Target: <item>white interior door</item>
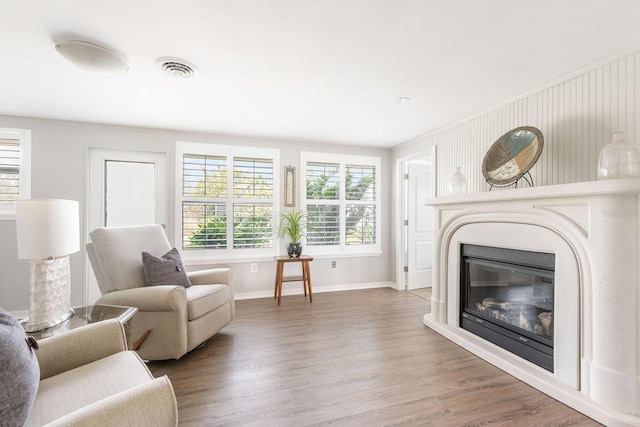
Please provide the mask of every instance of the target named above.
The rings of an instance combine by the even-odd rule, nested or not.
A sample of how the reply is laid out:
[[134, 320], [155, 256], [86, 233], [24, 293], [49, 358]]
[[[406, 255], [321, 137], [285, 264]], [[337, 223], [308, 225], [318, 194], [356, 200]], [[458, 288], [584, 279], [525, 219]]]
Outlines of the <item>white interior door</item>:
[[[166, 153], [146, 152], [89, 148], [89, 168], [88, 189], [89, 213], [87, 234], [96, 227], [138, 225], [159, 223], [167, 224], [167, 184]], [[86, 259], [87, 283], [86, 304], [91, 305], [101, 294], [87, 257]]]
[[433, 215], [432, 208], [424, 205], [425, 198], [434, 197], [435, 189], [433, 167], [430, 161], [410, 161], [407, 165], [408, 180], [407, 185], [407, 260], [408, 264], [407, 277], [407, 286], [408, 290], [428, 287], [432, 286]]

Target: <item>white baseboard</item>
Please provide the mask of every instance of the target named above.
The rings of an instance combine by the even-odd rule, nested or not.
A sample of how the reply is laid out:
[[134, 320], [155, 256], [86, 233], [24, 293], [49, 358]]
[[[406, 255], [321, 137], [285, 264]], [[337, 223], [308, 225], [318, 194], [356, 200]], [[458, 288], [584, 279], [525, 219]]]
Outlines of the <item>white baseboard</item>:
[[[395, 282], [385, 281], [383, 282], [374, 282], [338, 285], [324, 286], [313, 286], [312, 289], [313, 294], [328, 292], [344, 291], [364, 289], [379, 288], [390, 287], [394, 289], [397, 289]], [[273, 289], [268, 291], [246, 292], [235, 293], [235, 299], [238, 300], [268, 298], [273, 298]], [[283, 296], [292, 295], [302, 295], [303, 293], [302, 282], [298, 287], [288, 286], [287, 288], [283, 288]]]

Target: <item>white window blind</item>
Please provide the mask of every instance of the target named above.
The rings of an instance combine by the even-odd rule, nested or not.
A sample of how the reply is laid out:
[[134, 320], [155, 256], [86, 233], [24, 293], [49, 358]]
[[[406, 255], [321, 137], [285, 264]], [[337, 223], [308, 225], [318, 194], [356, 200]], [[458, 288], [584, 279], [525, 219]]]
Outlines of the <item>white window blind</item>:
[[14, 129], [4, 129], [0, 128], [0, 219], [15, 219], [15, 204], [18, 199], [30, 198], [30, 191], [31, 173], [30, 169], [31, 151], [30, 145], [31, 143], [29, 130]]
[[[179, 162], [180, 191], [178, 196], [180, 200], [182, 224], [179, 238], [182, 242], [183, 249], [200, 253], [210, 253], [214, 256], [236, 256], [236, 251], [251, 254], [267, 251], [272, 255], [274, 244], [274, 232], [272, 223], [276, 202], [275, 188], [277, 179], [276, 173], [277, 150], [192, 143], [178, 143], [177, 158]], [[260, 156], [266, 152], [269, 156]]]
[[244, 157], [233, 157], [233, 192], [234, 196], [233, 215], [234, 221], [233, 234], [234, 248], [260, 248], [273, 247], [273, 230], [272, 226], [273, 210], [273, 203], [269, 202], [274, 197], [274, 171], [272, 159], [264, 159]]
[[182, 203], [182, 222], [183, 226], [182, 241], [183, 249], [227, 249], [227, 161], [226, 157], [191, 154], [184, 154], [182, 161], [182, 195], [184, 199]]
[[261, 199], [273, 197], [274, 172], [272, 159], [263, 159], [234, 157], [234, 165], [233, 184], [234, 196], [238, 198], [254, 198]]
[[380, 167], [380, 159], [376, 157], [362, 156], [347, 156], [328, 153], [312, 153], [304, 152], [301, 156], [301, 162], [306, 183], [306, 189], [303, 199], [303, 207], [307, 212], [309, 227], [307, 234], [307, 245], [314, 248], [314, 253], [334, 253], [379, 252], [380, 246], [378, 233], [379, 227], [379, 192], [378, 183]]
[[340, 244], [340, 164], [328, 162], [324, 163], [316, 162], [306, 162], [306, 188], [307, 210], [309, 229], [307, 233], [307, 244], [311, 246], [334, 246]]
[[19, 196], [20, 180], [20, 141], [15, 139], [0, 139], [0, 204], [5, 205], [14, 205]]
[[346, 233], [345, 244], [350, 245], [362, 245], [375, 244], [377, 236], [376, 221], [377, 205], [375, 204], [376, 200], [376, 167], [369, 165], [346, 165], [345, 186], [346, 209], [345, 216], [345, 227]]
[[183, 193], [185, 196], [200, 197], [226, 197], [227, 191], [227, 187], [226, 183], [227, 177], [227, 171], [226, 158], [217, 156], [193, 155], [185, 155], [183, 159]]

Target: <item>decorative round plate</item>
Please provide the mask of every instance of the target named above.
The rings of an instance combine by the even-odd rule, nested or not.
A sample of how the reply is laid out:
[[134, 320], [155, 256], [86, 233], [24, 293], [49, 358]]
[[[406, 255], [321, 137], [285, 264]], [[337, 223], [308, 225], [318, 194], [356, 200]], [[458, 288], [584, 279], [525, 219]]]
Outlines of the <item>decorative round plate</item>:
[[485, 155], [482, 166], [483, 175], [489, 184], [499, 186], [504, 186], [512, 184], [517, 181], [528, 172], [531, 167], [536, 163], [542, 151], [544, 143], [542, 134], [537, 128], [528, 126], [522, 126], [514, 129], [501, 136], [490, 148]]

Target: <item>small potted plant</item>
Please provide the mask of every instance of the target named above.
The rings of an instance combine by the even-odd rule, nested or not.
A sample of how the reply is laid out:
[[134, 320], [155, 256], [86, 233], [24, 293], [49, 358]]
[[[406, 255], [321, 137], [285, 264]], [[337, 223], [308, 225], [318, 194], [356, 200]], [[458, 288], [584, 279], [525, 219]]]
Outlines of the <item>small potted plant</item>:
[[287, 251], [289, 257], [294, 258], [300, 257], [302, 249], [300, 241], [303, 237], [306, 237], [307, 223], [307, 216], [305, 211], [292, 209], [294, 210], [286, 212], [279, 213], [278, 232], [278, 236], [281, 238], [285, 236], [289, 237], [290, 243], [288, 244]]

